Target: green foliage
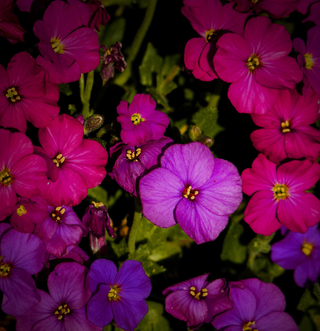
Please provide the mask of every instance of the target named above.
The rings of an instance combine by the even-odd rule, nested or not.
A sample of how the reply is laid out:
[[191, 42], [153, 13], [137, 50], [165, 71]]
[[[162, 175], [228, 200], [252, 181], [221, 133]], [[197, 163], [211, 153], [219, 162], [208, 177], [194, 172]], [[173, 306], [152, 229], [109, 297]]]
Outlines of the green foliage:
[[69, 85], [70, 84], [58, 84], [59, 92], [65, 94], [67, 96], [73, 95], [72, 94], [73, 92], [72, 91]]
[[93, 199], [96, 201], [94, 202], [101, 202], [105, 205], [107, 206], [108, 204], [108, 195], [106, 190], [100, 186], [97, 186], [97, 187], [90, 189], [88, 189], [88, 196]]
[[126, 24], [126, 20], [123, 18], [113, 18], [105, 27], [101, 27], [101, 29], [99, 35], [99, 43], [108, 47], [109, 49], [111, 45], [112, 45], [119, 41], [120, 42], [122, 41], [124, 34]]
[[119, 259], [123, 258], [127, 255], [128, 251], [128, 246], [125, 238], [123, 238], [119, 243], [117, 239], [112, 239], [111, 237], [107, 236], [106, 236], [108, 247], [111, 248], [111, 252], [113, 252], [115, 256]]

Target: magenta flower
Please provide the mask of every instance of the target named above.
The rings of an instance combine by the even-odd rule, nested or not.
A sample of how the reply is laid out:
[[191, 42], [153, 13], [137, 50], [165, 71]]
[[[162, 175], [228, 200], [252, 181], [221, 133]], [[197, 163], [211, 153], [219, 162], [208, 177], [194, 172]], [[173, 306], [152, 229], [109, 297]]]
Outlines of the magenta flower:
[[315, 162], [320, 154], [320, 134], [318, 130], [310, 126], [319, 119], [319, 114], [318, 110], [320, 97], [314, 93], [307, 98], [302, 97], [294, 90], [292, 91], [284, 90], [279, 92], [279, 97], [271, 110], [266, 114], [262, 115], [256, 114], [252, 114], [252, 118], [255, 124], [264, 128], [254, 131], [251, 135], [251, 139], [255, 148], [267, 156], [273, 162], [278, 164], [283, 160], [287, 158], [299, 159], [305, 157]]
[[0, 222], [8, 216], [12, 214], [17, 201], [17, 194], [25, 198], [30, 198], [43, 192], [47, 182], [45, 174], [47, 170], [46, 165], [43, 159], [37, 155], [33, 155], [33, 146], [31, 140], [24, 134], [19, 132], [13, 133], [4, 129], [0, 129], [0, 199], [1, 203], [0, 214]]
[[[37, 21], [34, 26], [34, 32], [41, 42], [38, 45], [41, 55], [37, 57], [36, 62], [46, 70], [49, 76], [49, 80], [57, 84], [73, 82], [80, 78], [81, 73], [86, 73], [95, 69], [100, 63], [98, 34], [85, 26], [89, 19], [83, 15], [81, 10], [78, 5], [70, 4], [60, 1], [55, 1], [48, 6], [42, 21]], [[84, 9], [89, 12], [87, 8]]]
[[320, 274], [320, 231], [317, 225], [309, 228], [305, 234], [297, 233], [289, 231], [285, 238], [271, 246], [271, 257], [272, 261], [278, 264], [283, 268], [287, 270], [294, 270], [294, 279], [297, 285], [301, 287], [309, 286], [311, 284], [316, 283]]
[[160, 111], [156, 110], [156, 102], [152, 99], [150, 95], [142, 94], [136, 94], [130, 105], [125, 101], [121, 101], [117, 107], [117, 111], [119, 115], [117, 119], [120, 124], [122, 129], [120, 134], [122, 141], [130, 146], [136, 146], [152, 140], [157, 140], [162, 137], [169, 123], [169, 119], [167, 115]]
[[107, 325], [114, 319], [117, 327], [129, 331], [133, 331], [148, 311], [148, 306], [144, 299], [148, 297], [151, 291], [151, 283], [149, 277], [147, 277], [143, 269], [141, 262], [130, 260], [125, 261], [118, 272], [115, 264], [110, 260], [100, 259], [93, 262], [90, 268], [89, 274], [90, 284], [90, 288], [93, 294], [87, 305], [87, 317], [89, 321], [95, 325], [102, 327]]
[[254, 113], [263, 114], [269, 111], [278, 98], [279, 90], [284, 89], [293, 89], [298, 82], [302, 80], [302, 74], [296, 61], [292, 58], [287, 56], [290, 52], [292, 48], [292, 42], [289, 34], [284, 27], [276, 24], [272, 24], [268, 18], [264, 17], [257, 17], [249, 20], [245, 27], [244, 38], [236, 34], [226, 34], [221, 37], [217, 43], [218, 49], [214, 59], [214, 65], [219, 77], [225, 81], [232, 83], [228, 92], [228, 97], [238, 112], [243, 113]]
[[304, 20], [301, 22], [305, 22], [304, 23], [309, 21], [314, 23], [315, 25], [319, 26], [320, 24], [320, 4], [318, 1], [310, 6], [310, 13], [308, 17]]
[[165, 310], [176, 318], [187, 322], [188, 329], [194, 330], [200, 327], [204, 323], [211, 323], [212, 321], [217, 315], [232, 309], [232, 302], [230, 298], [230, 289], [228, 283], [223, 279], [217, 279], [213, 281], [207, 281], [209, 274], [205, 274], [180, 283], [176, 284], [165, 289], [162, 294], [166, 296], [165, 303]]
[[311, 4], [316, 2], [319, 0], [300, 0], [299, 5], [298, 3], [297, 11], [298, 11], [303, 14], [305, 15], [308, 11], [309, 8]]
[[195, 142], [185, 145], [173, 145], [166, 149], [160, 161], [161, 167], [153, 170], [141, 178], [139, 185], [139, 190], [144, 216], [155, 225], [164, 228], [170, 227], [178, 223], [184, 232], [199, 244], [214, 240], [226, 226], [228, 222], [228, 216], [235, 211], [242, 201], [242, 194], [241, 179], [235, 166], [229, 162], [221, 159], [214, 159], [210, 149], [201, 143]]
[[39, 141], [43, 148], [35, 147], [35, 152], [45, 158], [48, 168], [48, 176], [50, 180], [45, 190], [44, 197], [49, 205], [55, 206], [68, 205], [78, 205], [87, 195], [88, 189], [99, 185], [106, 175], [105, 167], [108, 159], [108, 154], [104, 148], [97, 142], [89, 139], [83, 139], [83, 127], [78, 120], [66, 114], [57, 117], [48, 127], [39, 130]]
[[304, 91], [304, 95], [308, 95], [310, 89], [309, 85], [317, 94], [320, 94], [320, 64], [319, 60], [320, 56], [320, 50], [318, 46], [320, 42], [320, 27], [317, 26], [312, 28], [308, 32], [306, 46], [302, 39], [298, 38], [294, 39], [293, 44], [295, 51], [299, 52], [298, 58], [298, 62], [303, 72], [304, 76], [304, 84], [306, 85]]
[[135, 147], [131, 147], [123, 143], [119, 143], [110, 148], [110, 157], [117, 157], [113, 167], [112, 172], [108, 174], [112, 179], [116, 180], [118, 184], [132, 195], [137, 196], [137, 189], [136, 191], [137, 180], [145, 171], [153, 166], [157, 165], [159, 156], [166, 147], [173, 142], [170, 138], [163, 136], [162, 138], [156, 141], [153, 140]]
[[31, 276], [41, 271], [44, 265], [45, 251], [45, 246], [43, 242], [33, 234], [29, 234], [21, 233], [12, 228], [7, 224], [4, 223], [0, 225], [1, 240], [0, 238], [0, 288], [3, 293], [2, 310], [8, 314], [17, 316], [25, 313], [38, 303], [40, 298], [36, 291], [36, 286], [34, 281]]
[[15, 55], [8, 64], [7, 71], [0, 65], [0, 76], [2, 77], [0, 81], [0, 106], [0, 126], [15, 128], [24, 133], [27, 128], [27, 120], [31, 122], [35, 127], [46, 127], [59, 113], [59, 108], [56, 103], [59, 99], [59, 91], [57, 85], [46, 81], [46, 73], [41, 67], [37, 66], [36, 61], [27, 52], [22, 52]]
[[86, 3], [90, 11], [91, 17], [89, 23], [89, 28], [93, 29], [94, 30], [100, 31], [100, 25], [105, 26], [108, 21], [110, 20], [110, 16], [107, 12], [105, 8], [101, 3], [100, 1], [96, 0], [88, 0]]
[[284, 225], [290, 230], [296, 232], [305, 233], [309, 227], [313, 226], [319, 222], [320, 214], [320, 201], [313, 194], [305, 192], [313, 186], [320, 178], [320, 165], [307, 160], [301, 161], [291, 161], [278, 166], [267, 159], [263, 154], [259, 154], [252, 164], [252, 168], [244, 170], [242, 174], [243, 186], [243, 192], [253, 196], [249, 202], [244, 213], [244, 219], [251, 227], [254, 232], [264, 235], [270, 235]]
[[217, 330], [248, 331], [260, 330], [289, 331], [299, 331], [298, 327], [291, 316], [284, 312], [286, 304], [284, 295], [276, 285], [269, 283], [265, 283], [256, 278], [244, 280], [245, 288], [243, 289], [236, 287], [231, 287], [231, 298], [233, 302], [233, 309], [223, 314], [219, 315], [213, 320], [212, 324]]
[[48, 283], [49, 294], [41, 290], [37, 290], [42, 300], [26, 314], [17, 317], [17, 322], [16, 331], [22, 331], [40, 330], [61, 331], [67, 330], [70, 331], [102, 331], [102, 328], [96, 327], [87, 320], [85, 312], [85, 306], [91, 294], [88, 281], [87, 272], [87, 268], [75, 262], [62, 263], [55, 267], [54, 271], [49, 274]]
[[189, 40], [185, 47], [184, 60], [187, 69], [192, 70], [193, 75], [197, 78], [203, 81], [210, 81], [218, 77], [215, 71], [213, 61], [213, 57], [216, 51], [216, 42], [225, 32], [234, 32], [242, 34], [245, 21], [248, 16], [247, 14], [241, 14], [232, 9], [232, 4], [228, 4], [222, 7], [220, 0], [205, 0], [199, 5], [189, 7], [187, 6], [182, 7], [182, 12], [190, 21], [193, 27], [201, 37]]

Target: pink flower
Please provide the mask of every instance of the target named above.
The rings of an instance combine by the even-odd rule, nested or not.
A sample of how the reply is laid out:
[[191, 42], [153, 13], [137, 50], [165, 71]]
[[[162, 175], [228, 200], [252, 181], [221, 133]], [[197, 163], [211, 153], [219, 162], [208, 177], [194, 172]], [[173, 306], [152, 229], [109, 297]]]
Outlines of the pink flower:
[[100, 1], [96, 0], [88, 0], [86, 3], [90, 11], [91, 17], [89, 23], [89, 27], [94, 30], [100, 31], [100, 25], [105, 26], [108, 21], [110, 20], [110, 16], [107, 12], [105, 8], [101, 3]]
[[46, 185], [47, 179], [45, 175], [47, 168], [43, 159], [37, 155], [33, 155], [33, 146], [31, 141], [25, 134], [18, 132], [12, 133], [8, 130], [0, 129], [0, 199], [1, 203], [0, 214], [0, 222], [12, 213], [17, 202], [17, 194], [25, 198], [30, 198], [41, 193]]
[[230, 31], [242, 34], [245, 21], [248, 15], [246, 14], [240, 14], [233, 9], [232, 4], [228, 4], [222, 7], [220, 0], [205, 0], [199, 5], [190, 7], [186, 6], [182, 7], [182, 12], [190, 21], [193, 27], [202, 38], [194, 38], [188, 41], [185, 48], [184, 60], [187, 68], [192, 71], [193, 75], [197, 78], [203, 81], [210, 81], [218, 77], [215, 72], [213, 62], [213, 57], [216, 51], [216, 43], [220, 36], [225, 33]]
[[303, 14], [306, 14], [308, 12], [309, 6], [313, 3], [317, 2], [319, 0], [300, 0], [299, 5], [298, 3], [297, 11]]
[[1, 78], [0, 83], [0, 125], [4, 127], [10, 127], [15, 128], [24, 133], [27, 128], [27, 120], [31, 122], [35, 127], [45, 127], [59, 114], [59, 108], [57, 104], [59, 97], [59, 93], [58, 86], [50, 82], [46, 81], [46, 73], [27, 52], [22, 52], [15, 55], [8, 64], [7, 71], [0, 65], [0, 74]]
[[317, 182], [320, 177], [320, 165], [307, 160], [301, 161], [291, 161], [278, 166], [267, 159], [263, 154], [259, 154], [253, 163], [252, 168], [244, 170], [242, 174], [243, 186], [243, 192], [249, 195], [253, 195], [244, 213], [244, 219], [251, 227], [254, 232], [264, 235], [270, 235], [284, 225], [290, 230], [296, 232], [305, 233], [309, 227], [311, 227], [318, 223], [320, 218], [320, 201], [313, 194], [304, 192], [309, 189]]
[[320, 96], [314, 93], [307, 98], [302, 97], [294, 90], [292, 91], [284, 90], [279, 92], [279, 97], [273, 107], [268, 113], [263, 115], [253, 114], [252, 118], [255, 124], [264, 128], [254, 131], [251, 135], [251, 139], [255, 148], [267, 156], [273, 162], [278, 164], [283, 160], [287, 158], [292, 158], [297, 159], [305, 157], [315, 162], [320, 154], [320, 134], [318, 130], [310, 126], [319, 119], [319, 104]]
[[108, 159], [108, 154], [104, 148], [97, 142], [89, 139], [83, 139], [83, 127], [78, 120], [66, 114], [57, 117], [48, 127], [39, 130], [39, 141], [43, 148], [35, 147], [35, 152], [45, 158], [48, 168], [48, 176], [50, 180], [43, 195], [49, 205], [56, 206], [66, 205], [71, 206], [79, 204], [87, 195], [88, 189], [99, 185], [106, 175], [105, 167]]
[[34, 26], [34, 32], [40, 40], [38, 45], [41, 55], [37, 57], [37, 63], [43, 67], [48, 72], [50, 81], [57, 83], [67, 83], [75, 81], [80, 78], [81, 73], [86, 73], [95, 69], [100, 63], [98, 34], [89, 28], [83, 26], [87, 20], [82, 15], [82, 11], [75, 5], [66, 3], [62, 1], [55, 1], [50, 4], [45, 13], [42, 21], [37, 21]]
[[250, 19], [246, 25], [244, 33], [244, 38], [236, 34], [226, 34], [221, 37], [217, 44], [218, 50], [214, 58], [214, 62], [215, 68], [220, 78], [228, 82], [232, 83], [228, 92], [228, 97], [239, 113], [254, 113], [263, 114], [269, 111], [278, 98], [279, 90], [284, 89], [293, 89], [298, 82], [302, 80], [302, 74], [296, 61], [292, 58], [287, 56], [290, 52], [292, 48], [292, 43], [289, 34], [284, 27], [276, 24], [272, 24], [268, 18], [262, 16]]

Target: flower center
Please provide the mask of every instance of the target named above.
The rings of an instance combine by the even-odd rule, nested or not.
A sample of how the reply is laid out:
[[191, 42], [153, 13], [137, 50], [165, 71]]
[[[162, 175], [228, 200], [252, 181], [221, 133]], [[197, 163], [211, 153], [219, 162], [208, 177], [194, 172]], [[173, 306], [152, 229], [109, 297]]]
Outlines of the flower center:
[[255, 70], [256, 69], [260, 68], [262, 65], [262, 63], [261, 63], [258, 55], [254, 54], [252, 54], [249, 58], [247, 62], [247, 66], [251, 72]]
[[21, 216], [27, 213], [26, 209], [25, 209], [24, 205], [20, 205], [19, 209], [18, 207], [16, 211], [18, 216]]
[[63, 154], [58, 154], [53, 160], [53, 161], [58, 168], [60, 167], [60, 164], [64, 163], [65, 159], [66, 158], [61, 155]]
[[282, 133], [284, 133], [291, 132], [290, 127], [290, 123], [287, 119], [285, 122], [281, 122], [281, 127]]
[[4, 167], [0, 173], [0, 184], [6, 186], [10, 185], [13, 181], [13, 177], [10, 174], [10, 169], [5, 168]]
[[62, 216], [65, 212], [65, 208], [63, 208], [60, 206], [58, 207], [56, 207], [51, 213], [51, 217], [54, 221], [59, 222], [61, 220]]
[[187, 187], [183, 190], [182, 195], [184, 197], [188, 199], [189, 200], [194, 200], [196, 195], [198, 195], [199, 191], [195, 189], [193, 191], [191, 186], [185, 186]]
[[214, 29], [206, 31], [205, 38], [207, 43], [214, 42], [215, 42], [221, 37], [222, 33], [222, 31], [220, 29], [216, 30], [212, 30]]
[[302, 252], [307, 256], [311, 256], [310, 255], [313, 249], [313, 244], [311, 243], [307, 243], [306, 240], [303, 244], [302, 248]]
[[3, 258], [1, 255], [0, 260], [1, 258], [0, 265], [0, 276], [3, 277], [8, 277], [11, 273], [12, 265], [8, 263], [3, 263], [2, 258]]
[[52, 49], [53, 49], [55, 53], [62, 54], [64, 53], [64, 46], [65, 45], [61, 44], [61, 40], [59, 38], [53, 37], [50, 41]]
[[284, 184], [280, 184], [276, 183], [276, 184], [272, 189], [274, 193], [274, 197], [279, 201], [279, 199], [286, 199], [289, 195], [289, 191], [288, 193], [289, 188]]
[[127, 150], [126, 153], [126, 157], [128, 160], [137, 162], [138, 160], [138, 158], [141, 154], [141, 148], [135, 148], [135, 150], [133, 153], [131, 150]]
[[192, 286], [191, 286], [189, 290], [190, 295], [196, 299], [198, 300], [202, 299], [208, 295], [208, 292], [206, 288], [202, 288], [200, 292], [196, 293], [196, 288]]
[[251, 325], [252, 326], [253, 324], [253, 327], [255, 323], [254, 321], [250, 321], [248, 322], [243, 324], [242, 329], [244, 331], [259, 331], [256, 329], [252, 329]]
[[259, 0], [251, 0], [251, 2], [255, 4], [258, 3]]
[[145, 118], [141, 118], [141, 115], [137, 113], [135, 113], [131, 116], [131, 120], [134, 125], [138, 125], [140, 122], [144, 122], [145, 120]]
[[71, 311], [68, 306], [67, 304], [62, 304], [54, 311], [54, 315], [57, 315], [57, 319], [60, 320], [62, 320], [63, 319], [65, 315], [69, 314]]
[[311, 69], [313, 67], [314, 63], [313, 59], [312, 58], [312, 54], [308, 53], [306, 53], [305, 55], [304, 53], [305, 67], [307, 69]]
[[91, 203], [95, 206], [94, 207], [98, 209], [99, 208], [104, 206], [105, 205], [101, 202], [96, 202], [92, 201]]
[[16, 91], [15, 87], [12, 87], [8, 89], [7, 90], [6, 96], [8, 100], [9, 98], [11, 102], [14, 103], [21, 100], [21, 98], [17, 91]]
[[110, 290], [108, 294], [108, 298], [110, 302], [111, 300], [116, 301], [120, 299], [120, 296], [118, 294], [120, 291], [119, 287], [116, 285], [114, 286], [110, 289]]

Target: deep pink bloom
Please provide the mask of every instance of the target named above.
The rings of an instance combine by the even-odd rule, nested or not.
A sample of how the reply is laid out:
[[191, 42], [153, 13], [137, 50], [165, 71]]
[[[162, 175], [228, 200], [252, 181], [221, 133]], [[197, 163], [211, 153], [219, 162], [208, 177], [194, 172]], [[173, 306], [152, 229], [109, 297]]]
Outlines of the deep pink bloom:
[[17, 202], [17, 194], [25, 198], [30, 198], [41, 193], [47, 185], [47, 179], [45, 175], [47, 168], [43, 159], [37, 155], [33, 155], [33, 146], [31, 140], [24, 134], [19, 132], [13, 133], [4, 129], [0, 129], [0, 199], [1, 203], [0, 214], [0, 222], [12, 213]]
[[78, 205], [87, 195], [87, 190], [99, 185], [106, 175], [105, 167], [108, 159], [108, 154], [104, 148], [97, 142], [89, 139], [83, 139], [83, 127], [78, 120], [65, 114], [57, 117], [48, 127], [39, 130], [39, 141], [43, 148], [35, 147], [35, 152], [45, 158], [48, 168], [48, 176], [50, 180], [44, 193], [44, 197], [49, 205], [55, 206], [68, 205]]
[[242, 35], [245, 21], [248, 16], [247, 14], [241, 14], [237, 12], [232, 8], [232, 4], [227, 4], [223, 7], [220, 0], [205, 0], [199, 5], [190, 7], [186, 6], [182, 7], [182, 12], [190, 21], [193, 27], [202, 38], [194, 38], [188, 41], [185, 48], [184, 59], [187, 69], [192, 70], [193, 75], [197, 78], [203, 81], [210, 81], [218, 77], [215, 72], [213, 61], [213, 57], [216, 51], [216, 42], [221, 36], [223, 34], [227, 32], [235, 32]]
[[105, 8], [101, 3], [100, 1], [96, 0], [88, 0], [86, 3], [90, 11], [91, 17], [88, 26], [92, 29], [96, 29], [94, 30], [100, 31], [100, 25], [105, 26], [108, 21], [110, 20], [110, 16], [107, 12]]
[[318, 120], [319, 116], [319, 110], [318, 112], [320, 96], [314, 93], [306, 98], [300, 95], [294, 90], [292, 91], [284, 90], [279, 92], [279, 97], [273, 107], [268, 113], [263, 115], [253, 114], [252, 118], [255, 124], [264, 128], [254, 131], [251, 135], [251, 139], [255, 148], [267, 156], [273, 162], [278, 164], [283, 160], [287, 158], [299, 159], [304, 157], [316, 161], [320, 154], [320, 135], [319, 130], [309, 126]]
[[[89, 28], [85, 27], [87, 20], [82, 14], [81, 10], [77, 5], [66, 3], [62, 1], [55, 1], [50, 4], [45, 13], [42, 21], [37, 21], [34, 26], [34, 32], [41, 42], [38, 45], [41, 55], [37, 57], [36, 62], [48, 72], [49, 80], [55, 83], [67, 83], [75, 81], [80, 78], [81, 73], [86, 73], [95, 69], [100, 63], [98, 34]], [[81, 3], [86, 9], [88, 7]]]
[[0, 126], [15, 128], [24, 133], [27, 128], [27, 120], [31, 122], [34, 126], [38, 128], [47, 126], [59, 113], [59, 108], [57, 104], [59, 97], [59, 90], [57, 85], [47, 81], [45, 70], [38, 66], [30, 54], [26, 52], [22, 52], [15, 55], [8, 64], [7, 71], [0, 65]]
[[117, 119], [120, 124], [122, 129], [120, 134], [122, 141], [130, 146], [136, 146], [152, 140], [157, 140], [162, 137], [169, 123], [169, 119], [167, 115], [160, 111], [156, 110], [156, 102], [152, 99], [150, 95], [142, 94], [136, 94], [130, 105], [125, 101], [121, 101], [117, 108], [118, 115]]
[[269, 111], [278, 98], [279, 90], [284, 89], [293, 89], [298, 82], [302, 80], [302, 74], [296, 61], [292, 58], [287, 56], [290, 52], [292, 48], [292, 42], [289, 34], [284, 26], [273, 24], [268, 18], [260, 16], [249, 20], [245, 27], [244, 38], [236, 34], [226, 34], [221, 37], [217, 43], [218, 49], [214, 59], [215, 68], [220, 78], [227, 82], [231, 82], [228, 93], [228, 97], [238, 112], [243, 113], [254, 113], [263, 114]]
[[300, 0], [299, 5], [298, 3], [297, 11], [301, 12], [299, 13], [306, 14], [308, 12], [309, 6], [313, 3], [317, 2], [319, 0]]
[[304, 76], [304, 80], [305, 88], [303, 92], [307, 96], [310, 92], [309, 84], [317, 94], [320, 94], [320, 50], [319, 46], [320, 42], [320, 26], [312, 27], [308, 32], [306, 46], [302, 39], [298, 38], [294, 39], [293, 44], [295, 51], [299, 52], [298, 58], [298, 62], [303, 72]]
[[315, 25], [319, 26], [320, 24], [320, 4], [318, 1], [310, 6], [310, 13], [308, 17], [301, 22], [306, 22], [310, 21], [314, 23]]
[[278, 166], [267, 159], [263, 154], [259, 154], [252, 164], [252, 168], [244, 170], [242, 174], [243, 186], [243, 192], [249, 195], [253, 195], [246, 208], [244, 215], [244, 219], [251, 227], [254, 232], [264, 235], [270, 235], [284, 225], [290, 230], [296, 232], [305, 233], [309, 227], [313, 226], [319, 222], [320, 216], [320, 201], [313, 194], [305, 192], [313, 186], [320, 178], [320, 165], [307, 160], [301, 161], [291, 161]]

